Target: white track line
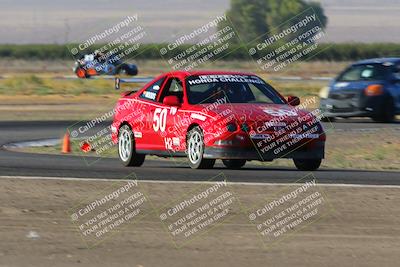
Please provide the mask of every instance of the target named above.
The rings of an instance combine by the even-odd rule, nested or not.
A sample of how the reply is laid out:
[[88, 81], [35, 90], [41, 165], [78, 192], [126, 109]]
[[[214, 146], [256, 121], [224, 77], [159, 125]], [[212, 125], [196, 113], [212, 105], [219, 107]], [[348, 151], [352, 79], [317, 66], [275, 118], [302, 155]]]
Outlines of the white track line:
[[[12, 179], [35, 180], [54, 180], [77, 181], [88, 181], [111, 182], [125, 182], [130, 180], [124, 179], [111, 179], [89, 178], [61, 177], [46, 177], [24, 176], [0, 176], [0, 179]], [[317, 179], [317, 186], [326, 187], [338, 187], [361, 188], [385, 188], [400, 189], [400, 185], [373, 185], [351, 184], [324, 184], [318, 183]], [[213, 182], [209, 181], [179, 181], [157, 180], [140, 180], [139, 178], [138, 182], [140, 183], [179, 184], [214, 184], [218, 181]], [[300, 184], [290, 183], [266, 183], [244, 182], [232, 182], [228, 180], [227, 183], [230, 185], [256, 186], [297, 186]]]

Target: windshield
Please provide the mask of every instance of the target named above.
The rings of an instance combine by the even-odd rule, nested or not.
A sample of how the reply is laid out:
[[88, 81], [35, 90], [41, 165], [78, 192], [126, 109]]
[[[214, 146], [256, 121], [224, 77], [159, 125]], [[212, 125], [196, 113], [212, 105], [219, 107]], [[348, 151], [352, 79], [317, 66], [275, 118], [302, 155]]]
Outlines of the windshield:
[[199, 76], [192, 76], [188, 78], [186, 83], [187, 89], [188, 100], [190, 104], [214, 103], [218, 99], [227, 97], [227, 103], [259, 103], [286, 104], [280, 96], [273, 88], [257, 76], [239, 75], [201, 75]]
[[377, 80], [384, 80], [386, 75], [387, 69], [387, 67], [386, 67], [381, 64], [368, 64], [364, 65], [356, 65], [351, 67], [344, 72], [339, 76], [338, 81], [342, 81], [346, 82], [353, 81]]

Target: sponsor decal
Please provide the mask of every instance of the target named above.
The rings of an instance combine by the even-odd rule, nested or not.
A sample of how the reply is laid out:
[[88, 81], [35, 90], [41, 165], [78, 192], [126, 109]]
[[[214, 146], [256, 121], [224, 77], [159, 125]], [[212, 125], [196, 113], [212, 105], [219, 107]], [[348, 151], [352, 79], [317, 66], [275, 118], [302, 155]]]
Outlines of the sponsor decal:
[[254, 133], [250, 135], [252, 139], [265, 139], [270, 138], [273, 136], [269, 134], [254, 134]]
[[196, 119], [200, 119], [198, 120], [205, 121], [206, 119], [206, 117], [202, 115], [196, 113], [192, 113], [191, 116], [191, 118]]
[[180, 145], [180, 141], [179, 137], [173, 137], [172, 140], [174, 146], [179, 146]]
[[263, 109], [263, 113], [264, 112], [272, 116], [278, 117], [285, 116], [294, 117], [298, 116], [297, 112], [291, 110], [281, 109]]
[[159, 131], [164, 132], [166, 128], [167, 110], [166, 108], [156, 108], [154, 112], [153, 119], [153, 129], [156, 133], [157, 132]]
[[148, 99], [155, 100], [156, 98], [156, 93], [147, 91], [144, 92], [144, 97]]
[[319, 134], [289, 134], [289, 137], [299, 139], [317, 139], [319, 138]]
[[134, 132], [134, 137], [137, 138], [142, 138], [142, 132]]
[[285, 127], [288, 125], [284, 122], [275, 121], [268, 121], [270, 122], [265, 122], [265, 126], [268, 127]]
[[180, 145], [180, 141], [179, 137], [165, 137], [164, 140], [164, 144], [166, 149], [169, 150], [173, 150], [173, 146], [175, 146], [175, 147]]
[[177, 108], [175, 107], [171, 107], [170, 111], [170, 115], [175, 115], [177, 111]]
[[199, 76], [188, 80], [189, 85], [201, 84], [212, 83], [217, 83], [219, 82], [224, 83], [228, 82], [233, 83], [247, 83], [260, 84], [264, 84], [266, 83], [259, 78], [255, 76], [241, 75], [201, 75]]

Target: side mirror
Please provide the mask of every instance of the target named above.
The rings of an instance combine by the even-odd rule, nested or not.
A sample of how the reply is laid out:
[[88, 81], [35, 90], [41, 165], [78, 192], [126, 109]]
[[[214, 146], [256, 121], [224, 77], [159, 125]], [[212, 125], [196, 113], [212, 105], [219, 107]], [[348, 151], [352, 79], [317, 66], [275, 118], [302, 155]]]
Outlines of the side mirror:
[[181, 104], [178, 97], [174, 95], [172, 95], [164, 97], [163, 102], [164, 105], [179, 107], [181, 106]]
[[300, 105], [300, 99], [296, 96], [288, 96], [288, 104], [292, 106], [296, 106]]

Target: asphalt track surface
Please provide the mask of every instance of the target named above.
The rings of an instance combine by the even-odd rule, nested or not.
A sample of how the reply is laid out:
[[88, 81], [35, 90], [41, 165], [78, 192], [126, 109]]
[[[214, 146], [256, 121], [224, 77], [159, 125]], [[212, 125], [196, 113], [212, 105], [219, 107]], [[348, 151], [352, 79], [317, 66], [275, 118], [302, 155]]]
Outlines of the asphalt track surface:
[[[217, 163], [214, 169], [208, 170], [193, 170], [186, 166], [177, 164], [173, 161], [159, 160], [146, 160], [143, 166], [138, 168], [124, 168], [117, 159], [103, 158], [91, 164], [80, 156], [35, 154], [15, 152], [0, 148], [0, 176], [24, 176], [47, 177], [68, 177], [122, 179], [134, 172], [139, 180], [204, 181], [211, 179], [222, 172], [229, 182], [237, 182], [292, 183], [310, 173], [302, 172], [292, 168], [261, 167], [249, 164], [241, 170], [227, 170], [221, 163]], [[9, 143], [61, 137], [68, 127], [76, 123], [72, 121], [29, 121], [25, 122], [0, 122], [0, 147]], [[400, 172], [384, 172], [336, 169], [321, 169], [312, 173], [319, 183], [338, 184], [383, 185], [400, 185]], [[356, 131], [375, 130], [385, 128], [393, 128], [400, 129], [400, 123], [386, 124], [376, 124], [366, 120], [345, 120], [333, 124], [336, 131]], [[93, 157], [90, 162], [96, 161]]]

